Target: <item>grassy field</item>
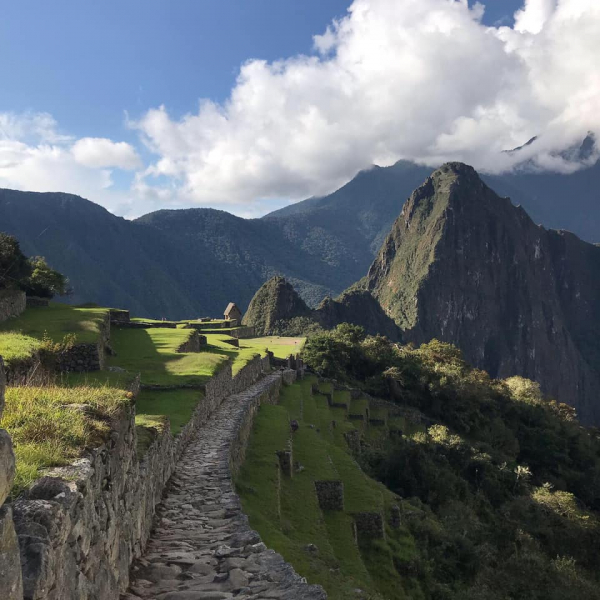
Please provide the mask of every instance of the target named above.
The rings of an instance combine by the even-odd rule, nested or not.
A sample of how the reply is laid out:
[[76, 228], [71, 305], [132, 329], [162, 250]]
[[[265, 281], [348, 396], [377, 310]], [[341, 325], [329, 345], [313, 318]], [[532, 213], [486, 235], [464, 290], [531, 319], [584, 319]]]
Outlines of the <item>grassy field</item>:
[[19, 317], [11, 319], [0, 324], [0, 332], [18, 332], [27, 336], [40, 340], [46, 335], [54, 342], [61, 342], [67, 334], [75, 334], [78, 343], [92, 343], [97, 341], [101, 324], [109, 309], [101, 308], [79, 308], [64, 304], [56, 303], [50, 303], [49, 307], [28, 308]]
[[203, 396], [199, 390], [191, 390], [183, 389], [181, 390], [143, 390], [136, 399], [136, 424], [142, 423], [148, 419], [155, 419], [159, 417], [168, 417], [170, 422], [171, 432], [176, 436], [189, 421], [198, 402], [202, 400]]
[[[402, 502], [382, 485], [366, 476], [350, 454], [343, 434], [354, 428], [354, 423], [348, 420], [344, 408], [329, 408], [325, 395], [311, 395], [310, 386], [317, 379], [307, 378], [283, 389], [279, 406], [261, 406], [256, 417], [244, 465], [236, 479], [236, 485], [252, 526], [260, 533], [266, 544], [281, 553], [310, 582], [323, 584], [332, 600], [356, 597], [356, 588], [364, 590], [366, 599], [397, 599], [410, 597], [420, 597], [412, 582], [402, 580], [393, 564], [410, 562], [415, 552], [413, 539], [404, 528], [395, 530], [386, 525], [386, 538], [361, 545], [356, 544], [353, 533], [353, 513], [382, 511], [388, 520], [391, 505]], [[321, 479], [341, 479], [344, 483], [345, 511], [320, 511], [313, 482]], [[293, 458], [304, 468], [291, 478], [284, 477], [279, 480], [276, 451], [284, 449], [288, 440], [293, 435]], [[299, 421], [299, 429], [291, 435], [289, 424], [291, 418]], [[349, 400], [348, 392], [335, 392], [338, 401]], [[332, 391], [330, 384], [324, 384], [321, 391]], [[313, 544], [317, 550], [310, 551], [308, 544]]]
[[193, 330], [155, 328], [157, 329], [115, 329], [111, 336], [111, 344], [116, 353], [115, 357], [110, 357], [109, 364], [120, 367], [128, 371], [140, 373], [143, 384], [164, 385], [200, 386], [219, 370], [228, 358], [224, 353], [214, 353], [209, 350], [198, 353], [178, 353], [177, 348], [189, 338]]
[[[12, 493], [15, 497], [40, 476], [41, 469], [65, 465], [81, 455], [83, 449], [101, 444], [109, 429], [109, 418], [125, 403], [130, 401], [125, 390], [106, 387], [80, 387], [74, 388], [52, 387], [9, 387], [6, 391], [6, 403], [0, 426], [8, 431], [12, 438], [16, 456], [17, 471]], [[84, 405], [90, 408], [83, 411], [72, 405]]]
[[39, 349], [41, 345], [41, 340], [21, 333], [8, 331], [9, 332], [0, 332], [0, 355], [4, 358], [5, 362], [10, 363], [11, 361], [26, 358], [32, 355], [35, 351]]

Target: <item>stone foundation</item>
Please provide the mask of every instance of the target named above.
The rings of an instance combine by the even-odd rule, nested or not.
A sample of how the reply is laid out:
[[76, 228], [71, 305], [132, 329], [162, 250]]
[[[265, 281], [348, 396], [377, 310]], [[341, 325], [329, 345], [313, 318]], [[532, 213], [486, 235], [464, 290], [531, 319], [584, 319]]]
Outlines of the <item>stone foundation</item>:
[[235, 338], [242, 339], [256, 337], [255, 332], [255, 328], [253, 327], [243, 326], [245, 327], [239, 327], [230, 331], [230, 335]]
[[376, 539], [381, 539], [385, 537], [384, 522], [383, 515], [379, 512], [364, 512], [354, 514], [355, 524], [355, 536], [358, 542]]
[[322, 480], [314, 482], [319, 505], [322, 510], [329, 510], [344, 511], [344, 486], [342, 481], [338, 480]]
[[18, 316], [26, 309], [26, 297], [25, 292], [18, 290], [11, 290], [5, 289], [0, 291], [0, 323], [14, 317]]

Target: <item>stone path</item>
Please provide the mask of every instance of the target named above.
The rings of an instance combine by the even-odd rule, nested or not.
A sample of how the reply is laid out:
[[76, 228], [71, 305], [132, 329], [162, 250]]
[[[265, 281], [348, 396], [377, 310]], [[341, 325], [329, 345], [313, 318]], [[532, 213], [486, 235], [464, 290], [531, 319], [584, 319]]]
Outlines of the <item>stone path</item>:
[[271, 386], [278, 384], [279, 372], [266, 377], [244, 392], [227, 398], [186, 449], [169, 484], [167, 493], [157, 511], [156, 526], [143, 558], [134, 563], [131, 574], [131, 584], [129, 592], [121, 596], [121, 600], [222, 600], [233, 598], [237, 600], [274, 599], [297, 600], [324, 600], [326, 595], [320, 586], [308, 585], [279, 554], [267, 549], [256, 532], [250, 528], [231, 480], [229, 463], [230, 449], [250, 404]]

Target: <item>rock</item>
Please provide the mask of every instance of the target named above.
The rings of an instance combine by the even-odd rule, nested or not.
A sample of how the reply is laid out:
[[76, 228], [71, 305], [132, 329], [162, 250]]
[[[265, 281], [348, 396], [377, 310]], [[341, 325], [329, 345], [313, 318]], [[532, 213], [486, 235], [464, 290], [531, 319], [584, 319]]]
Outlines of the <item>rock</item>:
[[9, 494], [14, 479], [15, 471], [15, 458], [10, 437], [5, 430], [0, 429], [0, 506], [2, 505]]
[[0, 598], [3, 600], [23, 600], [23, 591], [19, 547], [13, 523], [11, 510], [9, 506], [0, 507]]

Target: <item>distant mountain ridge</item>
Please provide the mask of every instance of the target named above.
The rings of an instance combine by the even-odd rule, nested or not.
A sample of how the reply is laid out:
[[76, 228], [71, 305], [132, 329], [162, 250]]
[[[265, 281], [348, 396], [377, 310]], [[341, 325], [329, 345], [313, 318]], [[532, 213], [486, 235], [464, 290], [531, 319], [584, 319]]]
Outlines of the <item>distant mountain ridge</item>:
[[540, 382], [544, 392], [576, 407], [584, 423], [600, 423], [600, 403], [596, 398], [600, 385], [600, 248], [581, 240], [571, 233], [549, 230], [535, 224], [523, 209], [500, 197], [483, 182], [473, 168], [459, 163], [450, 163], [435, 171], [409, 198], [360, 286], [370, 291], [387, 313], [402, 329], [404, 339], [419, 344], [435, 338], [456, 344], [472, 364], [487, 371], [493, 377], [523, 376]]
[[[131, 222], [113, 215], [93, 203], [71, 194], [22, 192], [0, 189], [0, 230], [17, 235], [26, 253], [45, 255], [51, 265], [69, 275], [75, 292], [72, 302], [94, 301], [127, 308], [143, 316], [176, 318], [194, 315], [218, 315], [231, 299], [245, 309], [257, 289], [274, 274], [287, 277], [310, 307], [316, 307], [325, 296], [336, 296], [365, 274], [408, 196], [431, 173], [431, 169], [402, 160], [391, 167], [373, 167], [359, 173], [353, 180], [329, 196], [308, 199], [257, 219], [243, 219], [212, 209], [160, 210]], [[482, 177], [496, 191], [523, 205], [536, 221], [552, 227], [569, 229], [591, 241], [600, 241], [600, 163], [570, 175], [521, 171], [501, 176]]]

